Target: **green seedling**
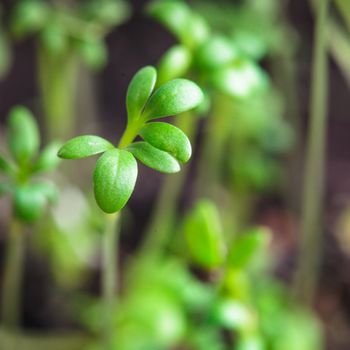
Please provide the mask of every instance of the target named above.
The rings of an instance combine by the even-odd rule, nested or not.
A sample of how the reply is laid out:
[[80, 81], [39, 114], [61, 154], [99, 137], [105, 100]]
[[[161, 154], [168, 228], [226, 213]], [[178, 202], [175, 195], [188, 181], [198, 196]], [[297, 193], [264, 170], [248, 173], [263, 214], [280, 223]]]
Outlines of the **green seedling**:
[[[187, 162], [191, 155], [191, 145], [185, 134], [173, 125], [161, 122], [152, 122], [153, 119], [179, 114], [195, 107], [202, 101], [203, 96], [199, 87], [191, 81], [184, 79], [176, 79], [164, 84], [154, 91], [157, 76], [155, 68], [148, 66], [141, 69], [134, 77], [129, 86], [126, 100], [128, 116], [127, 127], [117, 147], [101, 137], [89, 135], [76, 137], [67, 142], [59, 151], [59, 158], [72, 159], [82, 158], [102, 153], [96, 164], [93, 181], [96, 201], [102, 210], [107, 213], [115, 213], [122, 209], [129, 199], [133, 191], [137, 177], [137, 159], [145, 165], [164, 173], [174, 173], [180, 170], [180, 162]], [[142, 137], [144, 141], [133, 141], [138, 136]]]
[[[59, 157], [67, 159], [76, 159], [99, 155], [95, 168], [93, 178], [94, 195], [98, 205], [106, 214], [115, 214], [106, 216], [107, 227], [103, 245], [105, 270], [103, 276], [103, 290], [107, 314], [113, 308], [116, 295], [115, 265], [116, 261], [116, 252], [114, 251], [117, 214], [126, 204], [133, 193], [138, 174], [137, 160], [149, 167], [164, 173], [174, 173], [180, 170], [180, 163], [188, 161], [191, 155], [191, 145], [185, 134], [179, 129], [167, 123], [161, 122], [156, 122], [152, 120], [185, 112], [198, 106], [204, 97], [200, 88], [194, 83], [185, 79], [175, 79], [163, 84], [156, 90], [157, 72], [153, 66], [146, 66], [138, 71], [130, 82], [126, 96], [127, 126], [117, 146], [99, 136], [89, 135], [79, 136], [66, 142], [58, 152]], [[104, 328], [104, 344], [108, 350], [113, 341], [113, 320], [109, 317]], [[142, 137], [143, 141], [134, 141], [137, 136]]]
[[10, 158], [0, 154], [0, 196], [11, 194], [13, 218], [10, 224], [4, 271], [2, 302], [2, 323], [9, 327], [17, 327], [20, 322], [20, 295], [25, 243], [24, 225], [36, 223], [43, 214], [48, 204], [56, 202], [57, 192], [55, 185], [43, 178], [44, 174], [55, 169], [60, 161], [56, 154], [60, 146], [59, 142], [52, 142], [39, 153], [40, 137], [37, 123], [29, 110], [21, 106], [16, 106], [10, 112], [7, 124], [7, 136]]
[[35, 222], [42, 215], [47, 203], [51, 203], [55, 201], [57, 194], [56, 188], [53, 184], [42, 179], [42, 175], [55, 169], [59, 162], [57, 152], [61, 145], [57, 142], [53, 142], [49, 144], [39, 153], [40, 139], [38, 127], [34, 118], [30, 112], [24, 107], [19, 106], [13, 108], [10, 112], [8, 120], [8, 143], [9, 151], [12, 159], [9, 159], [4, 156], [0, 155], [0, 172], [4, 178], [0, 183], [0, 195], [4, 195], [8, 193], [12, 195], [13, 211], [16, 218], [24, 222]]

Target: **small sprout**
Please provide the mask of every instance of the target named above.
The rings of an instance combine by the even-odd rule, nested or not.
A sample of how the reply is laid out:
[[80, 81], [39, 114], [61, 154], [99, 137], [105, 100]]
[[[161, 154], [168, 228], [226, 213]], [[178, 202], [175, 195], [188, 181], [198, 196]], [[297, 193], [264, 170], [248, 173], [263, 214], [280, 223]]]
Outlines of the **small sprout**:
[[[172, 80], [162, 85], [153, 93], [157, 77], [156, 69], [148, 65], [138, 71], [130, 82], [127, 92], [126, 101], [128, 116], [127, 127], [117, 147], [97, 136], [79, 136], [68, 141], [58, 152], [59, 157], [69, 159], [82, 158], [100, 153], [104, 153], [97, 162], [94, 174], [94, 190], [96, 202], [105, 213], [113, 213], [123, 209], [133, 192], [137, 177], [137, 163], [135, 157], [144, 164], [161, 172], [168, 173], [178, 172], [180, 168], [178, 161], [185, 162], [191, 157], [191, 147], [189, 141], [184, 133], [174, 126], [164, 123], [146, 123], [151, 119], [178, 114], [196, 107], [202, 102], [203, 94], [198, 86], [189, 80], [181, 79]], [[148, 142], [132, 142], [139, 135]]]
[[147, 166], [156, 170], [163, 173], [175, 173], [180, 171], [180, 165], [170, 154], [152, 146], [152, 145], [146, 142], [135, 142], [128, 146], [128, 150], [140, 161]]
[[178, 128], [172, 125], [167, 123], [157, 122], [148, 123], [140, 130], [139, 135], [147, 142], [153, 146], [161, 150], [169, 153], [175, 158], [179, 161], [185, 163], [190, 159], [192, 151], [190, 142], [186, 135]]
[[214, 204], [212, 202], [205, 200], [200, 200], [184, 221], [184, 233], [190, 256], [195, 263], [202, 267], [209, 269], [217, 267], [223, 263], [226, 254], [225, 249], [224, 235], [223, 234], [218, 211]]
[[0, 184], [0, 196], [11, 194], [13, 195], [12, 201], [14, 214], [19, 220], [31, 223], [35, 221], [42, 215], [45, 208], [48, 203], [53, 203], [57, 197], [57, 193], [56, 188], [53, 184], [40, 181], [35, 181], [33, 177], [37, 173], [41, 173], [52, 170], [58, 165], [59, 159], [57, 156], [57, 151], [60, 145], [57, 141], [50, 144], [38, 155], [40, 142], [40, 138], [37, 124], [30, 111], [23, 107], [18, 106], [13, 108], [10, 112], [8, 120], [8, 142], [10, 151], [15, 165], [0, 155], [0, 170], [6, 177], [5, 181]]
[[65, 159], [78, 159], [92, 156], [106, 151], [115, 148], [110, 142], [106, 140], [101, 137], [92, 135], [82, 135], [84, 136], [79, 136], [72, 139], [65, 143], [64, 146], [59, 149], [58, 156]]
[[113, 213], [118, 211], [125, 206], [131, 195], [134, 189], [138, 173], [136, 160], [130, 152], [123, 150], [113, 149], [105, 152], [99, 159], [96, 164], [93, 178], [94, 186], [94, 192], [97, 203], [104, 212], [109, 213]]
[[8, 142], [11, 154], [18, 163], [22, 164], [30, 162], [36, 155], [39, 148], [39, 133], [37, 125], [32, 115], [29, 110], [23, 107], [19, 106], [13, 108], [10, 113], [8, 121]]

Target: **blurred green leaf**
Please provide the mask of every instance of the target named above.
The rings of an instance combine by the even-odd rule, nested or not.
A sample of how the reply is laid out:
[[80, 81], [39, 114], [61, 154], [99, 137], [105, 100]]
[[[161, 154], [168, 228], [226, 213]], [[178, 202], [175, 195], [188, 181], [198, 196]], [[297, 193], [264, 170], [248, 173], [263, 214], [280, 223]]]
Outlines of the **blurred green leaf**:
[[140, 130], [139, 135], [146, 141], [154, 147], [171, 154], [176, 159], [181, 162], [186, 162], [190, 159], [192, 151], [190, 142], [185, 134], [178, 128], [168, 123], [156, 122], [148, 123]]
[[[262, 337], [262, 336], [252, 333], [254, 334], [249, 334], [245, 335], [238, 340], [237, 345], [237, 350], [265, 350], [266, 346], [264, 345], [264, 341]], [[284, 350], [284, 347], [280, 348]]]
[[10, 67], [11, 61], [11, 52], [8, 40], [6, 36], [1, 27], [0, 28], [0, 78], [4, 77], [8, 71]]
[[20, 164], [26, 163], [30, 161], [37, 153], [39, 147], [40, 139], [38, 128], [36, 121], [30, 111], [24, 107], [18, 106], [11, 109], [8, 120], [8, 142], [11, 153], [15, 160]]
[[43, 45], [47, 51], [49, 53], [53, 56], [65, 54], [69, 46], [69, 38], [66, 26], [59, 19], [54, 17], [50, 21], [43, 29], [40, 33], [40, 37]]
[[143, 112], [143, 115], [146, 120], [154, 119], [162, 117], [176, 115], [194, 108], [202, 102], [203, 98], [203, 94], [200, 88], [194, 82], [184, 79], [174, 79], [164, 84], [157, 89], [148, 101]]
[[146, 142], [135, 142], [128, 146], [127, 149], [129, 151], [140, 161], [147, 166], [156, 170], [160, 172], [167, 173], [175, 173], [180, 171], [180, 166], [174, 157], [168, 153], [154, 147], [150, 144]]
[[88, 37], [90, 38], [84, 38], [84, 40], [80, 40], [76, 41], [76, 47], [78, 52], [87, 66], [95, 70], [101, 69], [107, 63], [108, 57], [107, 48], [103, 40], [104, 39]]
[[3, 182], [0, 182], [0, 197], [5, 195], [13, 191], [13, 186], [11, 184]]
[[138, 118], [141, 114], [144, 107], [147, 101], [151, 95], [155, 86], [157, 77], [157, 73], [155, 68], [151, 66], [147, 66], [142, 68], [135, 74], [130, 83], [127, 92], [126, 102], [127, 108], [128, 118], [129, 122], [134, 120]]
[[32, 223], [39, 219], [42, 214], [43, 214], [48, 197], [46, 191], [49, 189], [41, 184], [29, 184], [27, 185], [23, 185], [17, 188], [16, 187], [14, 198], [14, 212], [16, 216], [22, 221]]
[[112, 149], [115, 147], [110, 142], [98, 136], [90, 135], [82, 135], [84, 136], [79, 136], [72, 139], [67, 142], [59, 149], [58, 154], [59, 158], [70, 159], [77, 159], [92, 156]]
[[97, 161], [93, 177], [95, 198], [97, 203], [102, 210], [107, 213], [113, 213], [118, 211], [124, 207], [133, 192], [137, 177], [137, 163], [133, 155], [127, 151], [117, 149], [113, 149], [105, 152]]
[[257, 92], [264, 90], [268, 85], [268, 79], [266, 73], [257, 65], [247, 60], [235, 60], [235, 62], [227, 67], [215, 71], [210, 78], [213, 85], [224, 93], [237, 98], [246, 98]]
[[269, 242], [270, 236], [269, 231], [265, 228], [261, 227], [257, 227], [240, 236], [233, 241], [229, 251], [228, 258], [228, 262], [230, 266], [238, 269], [242, 269], [246, 268], [255, 255], [260, 252], [262, 248], [266, 247], [267, 243]]
[[58, 156], [58, 152], [62, 144], [61, 143], [56, 141], [57, 142], [52, 142], [45, 147], [40, 154], [38, 158], [33, 167], [33, 171], [37, 173], [38, 172], [44, 172], [54, 170], [58, 165], [60, 161], [59, 157]]
[[13, 174], [15, 170], [12, 164], [2, 156], [0, 154], [0, 172], [7, 174]]
[[189, 69], [191, 62], [191, 54], [189, 50], [185, 47], [181, 45], [175, 45], [168, 50], [163, 56], [160, 61], [158, 65], [158, 78], [157, 82], [159, 86], [160, 85], [172, 79], [183, 77]]
[[225, 256], [225, 244], [218, 211], [214, 204], [212, 202], [205, 200], [200, 200], [187, 216], [184, 223], [184, 233], [190, 256], [195, 263], [205, 268], [213, 268], [218, 266], [223, 263]]
[[49, 19], [50, 12], [50, 8], [48, 4], [44, 1], [36, 0], [23, 0], [17, 2], [14, 8], [11, 20], [11, 28], [14, 35], [18, 37], [22, 37], [26, 35], [31, 34], [43, 28]]
[[194, 60], [194, 64], [200, 69], [205, 71], [207, 70], [220, 68], [233, 62], [233, 61], [238, 55], [237, 50], [234, 45], [231, 41], [222, 36], [215, 36], [209, 39], [202, 45], [198, 49], [195, 54]]

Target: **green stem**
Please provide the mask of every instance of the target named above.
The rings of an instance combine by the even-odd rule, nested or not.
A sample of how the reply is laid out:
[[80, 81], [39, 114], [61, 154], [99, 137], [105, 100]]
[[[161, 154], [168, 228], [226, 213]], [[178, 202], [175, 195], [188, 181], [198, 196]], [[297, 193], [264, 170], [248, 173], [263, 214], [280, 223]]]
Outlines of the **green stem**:
[[311, 100], [310, 101], [310, 123], [305, 162], [303, 190], [301, 239], [298, 266], [298, 270], [296, 276], [296, 288], [297, 296], [307, 304], [310, 304], [314, 295], [318, 280], [321, 256], [322, 236], [322, 215], [324, 195], [324, 166], [326, 135], [327, 97], [327, 32], [326, 27], [328, 12], [329, 0], [320, 0], [316, 12], [315, 37], [312, 73]]
[[41, 93], [46, 133], [49, 140], [53, 138], [66, 138], [70, 136], [74, 133], [75, 123], [75, 101], [78, 76], [78, 66], [77, 59], [74, 54], [69, 52], [62, 55], [54, 55], [49, 52], [39, 43], [38, 52], [38, 60], [39, 82]]
[[25, 246], [24, 241], [24, 234], [22, 225], [16, 220], [14, 218], [10, 226], [10, 230], [7, 243], [7, 247], [4, 268], [3, 288], [1, 308], [1, 320], [3, 325], [9, 328], [18, 328], [21, 321], [20, 315], [21, 303], [21, 296], [23, 271], [24, 249]]
[[104, 349], [109, 350], [113, 347], [112, 346], [115, 330], [113, 319], [113, 315], [117, 304], [118, 274], [118, 238], [120, 225], [119, 222], [120, 212], [113, 214], [106, 214], [106, 228], [103, 236], [102, 249], [103, 268], [102, 279], [102, 291], [104, 303], [104, 322], [102, 338]]

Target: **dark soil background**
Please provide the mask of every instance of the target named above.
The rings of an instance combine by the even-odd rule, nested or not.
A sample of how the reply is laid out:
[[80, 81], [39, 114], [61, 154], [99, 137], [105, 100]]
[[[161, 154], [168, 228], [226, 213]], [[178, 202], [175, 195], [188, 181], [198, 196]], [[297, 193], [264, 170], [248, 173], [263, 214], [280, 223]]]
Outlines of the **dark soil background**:
[[[350, 203], [350, 106], [349, 89], [336, 65], [330, 60], [330, 96], [326, 176], [327, 184], [325, 242], [324, 240], [325, 255], [316, 306], [324, 322], [328, 336], [328, 350], [345, 350], [350, 348], [350, 261], [336, 237], [336, 223], [339, 215]], [[111, 139], [118, 139], [125, 120], [124, 100], [127, 84], [137, 69], [146, 64], [156, 64], [163, 52], [175, 41], [160, 25], [144, 15], [143, 8], [146, 1], [136, 0], [130, 2], [134, 8], [131, 19], [108, 35], [109, 61], [107, 66], [95, 76], [98, 110], [98, 123], [102, 128], [101, 132]], [[67, 296], [48, 297], [53, 291], [50, 285], [52, 281], [43, 261], [38, 260], [37, 256], [27, 256], [24, 307], [25, 312], [24, 325], [30, 328], [63, 328], [71, 326], [69, 312], [66, 313], [62, 299]], [[8, 111], [13, 105], [22, 104], [34, 107], [38, 104], [38, 88], [36, 82], [34, 39], [15, 44], [12, 67], [7, 77], [0, 82], [0, 122], [3, 126]], [[274, 230], [283, 252], [278, 274], [287, 281], [291, 279], [294, 263], [295, 239], [291, 239], [295, 233], [296, 220], [294, 215], [286, 209], [281, 198], [264, 198], [257, 207], [256, 220], [270, 225]], [[312, 42], [313, 19], [306, 1], [295, 0], [289, 2], [288, 15], [291, 23], [300, 35], [300, 47], [296, 58], [298, 62], [298, 93], [306, 134], [308, 115], [308, 104]], [[126, 254], [134, 249], [139, 239], [139, 233], [146, 224], [162, 177], [142, 168], [144, 179], [142, 190], [136, 191], [130, 205], [136, 224], [128, 238], [123, 236], [122, 245]], [[11, 8], [11, 0], [2, 0], [5, 10]], [[0, 240], [0, 258], [3, 257], [4, 243]], [[89, 288], [94, 289], [97, 281], [97, 276]], [[84, 125], [84, 129], [89, 129], [91, 125]], [[116, 130], [119, 134], [114, 134], [109, 130]], [[0, 237], [4, 237], [5, 232], [0, 232]]]

